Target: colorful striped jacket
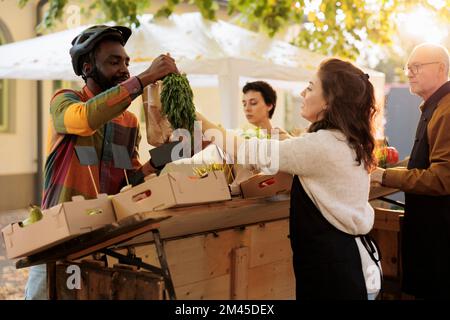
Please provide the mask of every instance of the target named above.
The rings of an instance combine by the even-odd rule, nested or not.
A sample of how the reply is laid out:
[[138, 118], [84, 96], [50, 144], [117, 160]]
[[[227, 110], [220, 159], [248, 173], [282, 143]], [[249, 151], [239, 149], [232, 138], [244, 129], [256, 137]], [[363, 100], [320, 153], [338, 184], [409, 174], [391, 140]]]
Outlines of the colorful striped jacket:
[[139, 130], [139, 122], [134, 114], [126, 110], [132, 101], [143, 92], [138, 80], [134, 77], [114, 87], [95, 96], [86, 86], [80, 91], [63, 89], [55, 93], [50, 103], [50, 121], [48, 129], [47, 148], [47, 158], [45, 164], [42, 209], [48, 208], [62, 202], [71, 201], [73, 195], [82, 195], [87, 199], [96, 198], [95, 189], [87, 166], [81, 166], [75, 151], [75, 146], [94, 146], [99, 160], [98, 165], [90, 165], [97, 189], [100, 193], [117, 194], [126, 183], [123, 169], [114, 168], [111, 143], [125, 146], [129, 153], [134, 169], [127, 172], [131, 184], [136, 184], [144, 181], [138, 154], [138, 148], [141, 137]]

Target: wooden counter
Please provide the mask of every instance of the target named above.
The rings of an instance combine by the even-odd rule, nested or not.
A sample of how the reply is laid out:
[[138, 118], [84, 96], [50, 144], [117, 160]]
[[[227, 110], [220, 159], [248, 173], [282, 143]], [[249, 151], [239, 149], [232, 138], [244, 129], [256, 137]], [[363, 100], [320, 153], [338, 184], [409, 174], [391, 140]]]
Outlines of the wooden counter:
[[[289, 241], [289, 199], [281, 201], [273, 201], [266, 199], [239, 199], [207, 205], [166, 210], [172, 217], [160, 223], [160, 232], [164, 242], [167, 259], [178, 299], [295, 299], [295, 283], [292, 265], [292, 254]], [[159, 265], [155, 248], [149, 242], [151, 238], [143, 236], [125, 244], [135, 246], [136, 255], [142, 257], [144, 262]], [[142, 218], [150, 217], [152, 213], [140, 214]], [[157, 213], [164, 214], [164, 210]]]
[[[289, 239], [289, 196], [275, 198], [245, 199], [235, 198], [230, 201], [142, 213], [133, 216], [120, 221], [117, 227], [104, 228], [113, 235], [106, 237], [121, 240], [109, 243], [108, 247], [126, 255], [127, 247], [133, 247], [135, 255], [142, 258], [143, 262], [159, 266], [159, 261], [150, 231], [131, 240], [130, 231], [123, 237], [120, 230], [134, 229], [141, 230], [134, 227], [140, 224], [145, 225], [146, 221], [158, 222], [158, 228], [165, 247], [165, 251], [177, 298], [186, 299], [295, 299], [295, 282], [292, 264], [292, 255]], [[71, 241], [79, 247], [70, 251], [71, 244], [67, 243], [25, 259], [18, 263], [18, 267], [24, 267], [38, 263], [81, 257], [79, 252], [85, 252], [86, 256], [92, 254], [92, 248], [85, 251], [82, 247], [84, 242], [93, 244], [93, 235], [85, 234]], [[371, 191], [371, 199], [397, 191], [381, 187]], [[111, 267], [116, 261], [112, 258], [107, 259]], [[101, 236], [102, 230], [97, 230], [95, 239]], [[383, 219], [376, 218], [376, 224], [383, 223]], [[67, 249], [67, 254], [60, 249]]]
[[[168, 262], [178, 299], [295, 299], [295, 280], [292, 265], [292, 255], [289, 239], [289, 199], [282, 201], [271, 201], [267, 199], [233, 199], [232, 201], [161, 211], [157, 213], [170, 215], [172, 217], [160, 223], [161, 236], [165, 241], [165, 248]], [[157, 256], [153, 246], [147, 244], [152, 240], [148, 237], [139, 237], [126, 245], [136, 245], [136, 254], [148, 263], [157, 264]], [[371, 189], [370, 200], [397, 192], [399, 190], [378, 186]], [[390, 275], [396, 266], [392, 265], [390, 257], [386, 262], [386, 270]], [[140, 214], [141, 218], [151, 217], [154, 212]], [[385, 216], [376, 218], [376, 225], [382, 222]], [[383, 242], [383, 247], [388, 244]], [[376, 211], [377, 217], [380, 211]]]

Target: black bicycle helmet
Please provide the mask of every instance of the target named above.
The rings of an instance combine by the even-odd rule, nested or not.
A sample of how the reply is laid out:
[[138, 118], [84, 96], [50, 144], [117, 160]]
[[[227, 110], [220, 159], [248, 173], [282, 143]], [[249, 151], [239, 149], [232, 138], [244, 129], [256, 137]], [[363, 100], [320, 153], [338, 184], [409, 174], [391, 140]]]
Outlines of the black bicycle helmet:
[[72, 60], [72, 64], [76, 75], [82, 75], [82, 67], [79, 62], [81, 56], [90, 52], [94, 48], [97, 43], [107, 36], [113, 35], [117, 35], [121, 42], [124, 47], [129, 38], [132, 32], [128, 27], [120, 26], [114, 26], [112, 27], [104, 25], [97, 25], [89, 28], [85, 30], [75, 38], [72, 42], [72, 48], [70, 49], [70, 53]]

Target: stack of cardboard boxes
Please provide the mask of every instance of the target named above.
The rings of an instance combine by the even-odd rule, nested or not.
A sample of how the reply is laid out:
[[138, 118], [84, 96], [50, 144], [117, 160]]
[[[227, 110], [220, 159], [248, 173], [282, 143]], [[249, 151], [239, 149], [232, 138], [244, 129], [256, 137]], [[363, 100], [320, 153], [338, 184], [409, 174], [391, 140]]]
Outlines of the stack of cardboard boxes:
[[[180, 172], [170, 172], [148, 179], [140, 185], [128, 188], [116, 195], [99, 194], [97, 199], [91, 199], [87, 200], [80, 196], [74, 197], [72, 201], [59, 204], [51, 208], [44, 210], [42, 219], [25, 227], [18, 223], [13, 223], [5, 227], [2, 231], [8, 258], [16, 258], [30, 255], [82, 234], [105, 226], [137, 213], [160, 210], [176, 207], [222, 201], [231, 200], [229, 186], [224, 171], [212, 171], [201, 177], [190, 175]], [[242, 198], [268, 197], [289, 192], [293, 176], [283, 173], [279, 173], [271, 176], [259, 174], [252, 177], [240, 184]]]
[[197, 204], [227, 200], [231, 198], [225, 178], [222, 171], [210, 172], [207, 176], [201, 178], [188, 176], [180, 173], [168, 173], [150, 179], [117, 195], [111, 196], [104, 194], [99, 194], [98, 198], [86, 200], [82, 197], [74, 197], [72, 201], [59, 204], [51, 208], [42, 211], [43, 215], [42, 219], [23, 228], [18, 222], [6, 226], [2, 231], [8, 258], [17, 258], [30, 255], [82, 234], [102, 227], [120, 220], [125, 217], [141, 212], [159, 210], [177, 206]]

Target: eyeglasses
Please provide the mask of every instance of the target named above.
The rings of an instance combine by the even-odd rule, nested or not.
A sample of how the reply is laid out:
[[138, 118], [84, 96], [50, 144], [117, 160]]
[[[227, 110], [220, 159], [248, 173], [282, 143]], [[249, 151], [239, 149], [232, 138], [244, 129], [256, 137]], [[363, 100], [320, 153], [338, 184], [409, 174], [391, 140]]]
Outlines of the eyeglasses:
[[431, 62], [427, 63], [420, 63], [414, 64], [410, 66], [408, 65], [404, 67], [403, 68], [404, 73], [407, 77], [409, 72], [411, 72], [412, 75], [416, 75], [420, 73], [421, 69], [422, 66], [434, 64], [441, 63], [439, 62]]

